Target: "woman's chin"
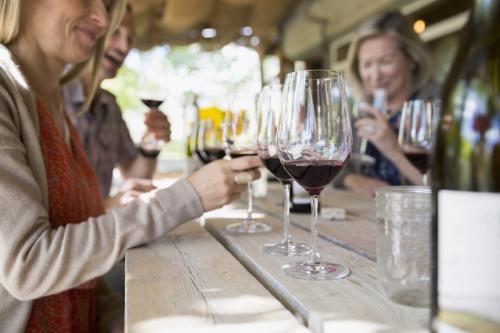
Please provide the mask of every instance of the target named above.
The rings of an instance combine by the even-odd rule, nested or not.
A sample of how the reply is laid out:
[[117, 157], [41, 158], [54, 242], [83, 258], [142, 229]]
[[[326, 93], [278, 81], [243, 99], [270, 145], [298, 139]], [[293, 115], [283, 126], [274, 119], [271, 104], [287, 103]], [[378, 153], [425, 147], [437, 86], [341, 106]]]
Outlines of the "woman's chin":
[[70, 64], [76, 64], [84, 62], [89, 59], [92, 55], [93, 53], [93, 49], [79, 49], [81, 50], [77, 50], [74, 52], [68, 57], [66, 62]]

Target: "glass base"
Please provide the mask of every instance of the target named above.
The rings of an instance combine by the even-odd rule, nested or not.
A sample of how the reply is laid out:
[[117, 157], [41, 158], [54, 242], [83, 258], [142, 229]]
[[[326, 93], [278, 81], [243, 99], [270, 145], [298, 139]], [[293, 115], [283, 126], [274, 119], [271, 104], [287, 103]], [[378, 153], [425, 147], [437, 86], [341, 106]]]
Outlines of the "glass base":
[[271, 230], [271, 226], [268, 225], [264, 223], [258, 222], [241, 222], [237, 223], [231, 224], [225, 227], [226, 231], [230, 233], [241, 234], [246, 234], [259, 233], [266, 232]]
[[306, 244], [302, 243], [298, 243], [291, 241], [284, 242], [273, 244], [267, 244], [262, 247], [262, 252], [267, 255], [286, 256], [297, 256], [304, 255], [310, 253], [310, 247]]
[[284, 265], [282, 268], [283, 272], [287, 275], [296, 278], [308, 280], [329, 280], [342, 279], [348, 276], [350, 273], [349, 269], [342, 265], [329, 262], [322, 261], [314, 264], [303, 262], [296, 262]]

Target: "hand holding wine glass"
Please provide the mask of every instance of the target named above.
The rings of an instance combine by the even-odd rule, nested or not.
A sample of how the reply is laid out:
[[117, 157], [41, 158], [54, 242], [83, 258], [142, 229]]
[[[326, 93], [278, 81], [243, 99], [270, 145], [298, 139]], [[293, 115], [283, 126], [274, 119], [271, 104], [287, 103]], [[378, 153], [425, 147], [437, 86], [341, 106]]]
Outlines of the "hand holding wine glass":
[[[375, 163], [375, 159], [371, 155], [366, 154], [366, 150], [368, 142], [368, 139], [365, 137], [361, 137], [358, 153], [353, 153], [351, 157], [351, 162], [357, 163], [357, 169], [360, 170], [362, 165], [372, 165]], [[387, 103], [386, 94], [384, 89], [376, 89], [373, 93], [372, 107], [376, 109], [381, 113], [385, 114], [387, 107]], [[373, 116], [365, 110], [370, 107], [365, 101], [358, 103], [353, 107], [352, 112], [355, 119], [358, 120], [365, 118], [373, 118]], [[366, 130], [374, 132], [375, 128], [369, 124]]]
[[317, 280], [338, 279], [346, 277], [349, 273], [349, 269], [339, 264], [321, 260], [318, 248], [318, 206], [319, 194], [335, 177], [342, 169], [347, 162], [351, 153], [352, 139], [350, 120], [347, 108], [345, 89], [341, 74], [333, 71], [325, 70], [313, 70], [311, 71], [300, 71], [287, 74], [283, 91], [282, 112], [279, 124], [277, 139], [279, 157], [286, 170], [312, 197], [312, 217], [311, 221], [312, 251], [308, 261], [291, 263], [283, 266], [283, 271], [288, 275], [293, 277], [311, 280]]
[[159, 108], [164, 102], [166, 98], [166, 88], [155, 79], [146, 76], [141, 77], [139, 87], [140, 87], [139, 94], [142, 103], [148, 108], [148, 112], [145, 113], [145, 118], [144, 122], [146, 126], [146, 131], [139, 146], [144, 150], [151, 153], [159, 153], [164, 143], [170, 141], [170, 124], [166, 115], [161, 112]]

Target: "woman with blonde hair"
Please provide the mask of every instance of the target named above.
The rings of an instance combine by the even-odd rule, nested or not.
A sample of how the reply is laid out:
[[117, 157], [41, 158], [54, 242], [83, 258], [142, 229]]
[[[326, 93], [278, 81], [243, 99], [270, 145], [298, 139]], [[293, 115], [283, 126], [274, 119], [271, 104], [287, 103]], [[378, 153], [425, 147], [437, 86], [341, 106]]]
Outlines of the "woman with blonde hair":
[[124, 0], [0, 0], [0, 211], [2, 215], [0, 222], [0, 332], [119, 332], [123, 330], [123, 310], [121, 301], [110, 292], [100, 277], [124, 256], [126, 249], [160, 237], [178, 225], [207, 211], [221, 206], [239, 196], [246, 186], [238, 183], [257, 177], [257, 172], [248, 171], [260, 165], [258, 158], [244, 158], [210, 164], [170, 187], [145, 194], [125, 207], [113, 210], [105, 214], [96, 178], [84, 153], [75, 130], [65, 116], [59, 93], [61, 77], [68, 64], [73, 64], [73, 69], [64, 80], [76, 76], [86, 62], [98, 72], [104, 39], [119, 23], [125, 7]]
[[348, 79], [358, 98], [362, 100], [373, 100], [375, 92], [383, 89], [386, 99], [386, 110], [378, 110], [365, 103], [360, 103], [360, 109], [371, 116], [357, 120], [355, 124], [358, 137], [367, 139], [369, 143], [366, 152], [374, 158], [375, 164], [363, 166], [359, 174], [348, 168], [338, 180], [346, 188], [372, 195], [377, 188], [389, 185], [399, 185], [406, 181], [416, 184], [422, 183], [422, 175], [405, 157], [398, 144], [396, 134], [399, 127], [400, 113], [403, 103], [408, 100], [417, 98], [430, 99], [438, 96], [439, 90], [435, 84], [430, 83], [431, 73], [431, 61], [425, 46], [406, 19], [399, 12], [391, 11], [374, 16], [361, 24], [351, 45], [348, 63]]

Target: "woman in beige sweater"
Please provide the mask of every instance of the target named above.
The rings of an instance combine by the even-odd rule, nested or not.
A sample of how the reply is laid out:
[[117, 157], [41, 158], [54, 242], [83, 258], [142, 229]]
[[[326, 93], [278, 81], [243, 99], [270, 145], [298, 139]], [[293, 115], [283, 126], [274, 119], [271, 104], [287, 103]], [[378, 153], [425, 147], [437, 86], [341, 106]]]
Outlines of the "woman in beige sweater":
[[[109, 292], [99, 278], [124, 256], [126, 249], [149, 241], [163, 235], [181, 223], [207, 211], [221, 206], [239, 196], [246, 186], [235, 184], [235, 176], [238, 172], [255, 168], [260, 164], [257, 158], [246, 158], [209, 164], [188, 178], [178, 182], [171, 187], [145, 194], [125, 207], [100, 215], [99, 199], [84, 197], [84, 201], [94, 203], [94, 208], [83, 221], [64, 220], [64, 209], [55, 224], [52, 214], [57, 211], [61, 200], [70, 200], [81, 187], [64, 186], [59, 181], [53, 167], [75, 165], [74, 157], [82, 150], [64, 114], [59, 95], [60, 78], [67, 64], [80, 64], [89, 59], [89, 65], [98, 70], [104, 37], [120, 20], [124, 7], [124, 0], [0, 0], [0, 143], [0, 298], [0, 332], [61, 331], [84, 332], [121, 330], [123, 324], [122, 305]], [[45, 140], [60, 140], [64, 148], [66, 160], [53, 160], [52, 143]], [[96, 184], [95, 175], [86, 179], [68, 178], [92, 193]], [[82, 325], [72, 318], [73, 312], [89, 321]], [[72, 304], [72, 308], [61, 306], [59, 298]], [[80, 206], [80, 202], [64, 202], [67, 207]], [[84, 307], [77, 302], [85, 295]], [[77, 65], [73, 75], [84, 65]], [[51, 125], [54, 131], [47, 131], [47, 124]], [[258, 176], [255, 172], [248, 172], [254, 178]], [[82, 170], [89, 164], [84, 160]], [[65, 168], [66, 174], [75, 171]]]

